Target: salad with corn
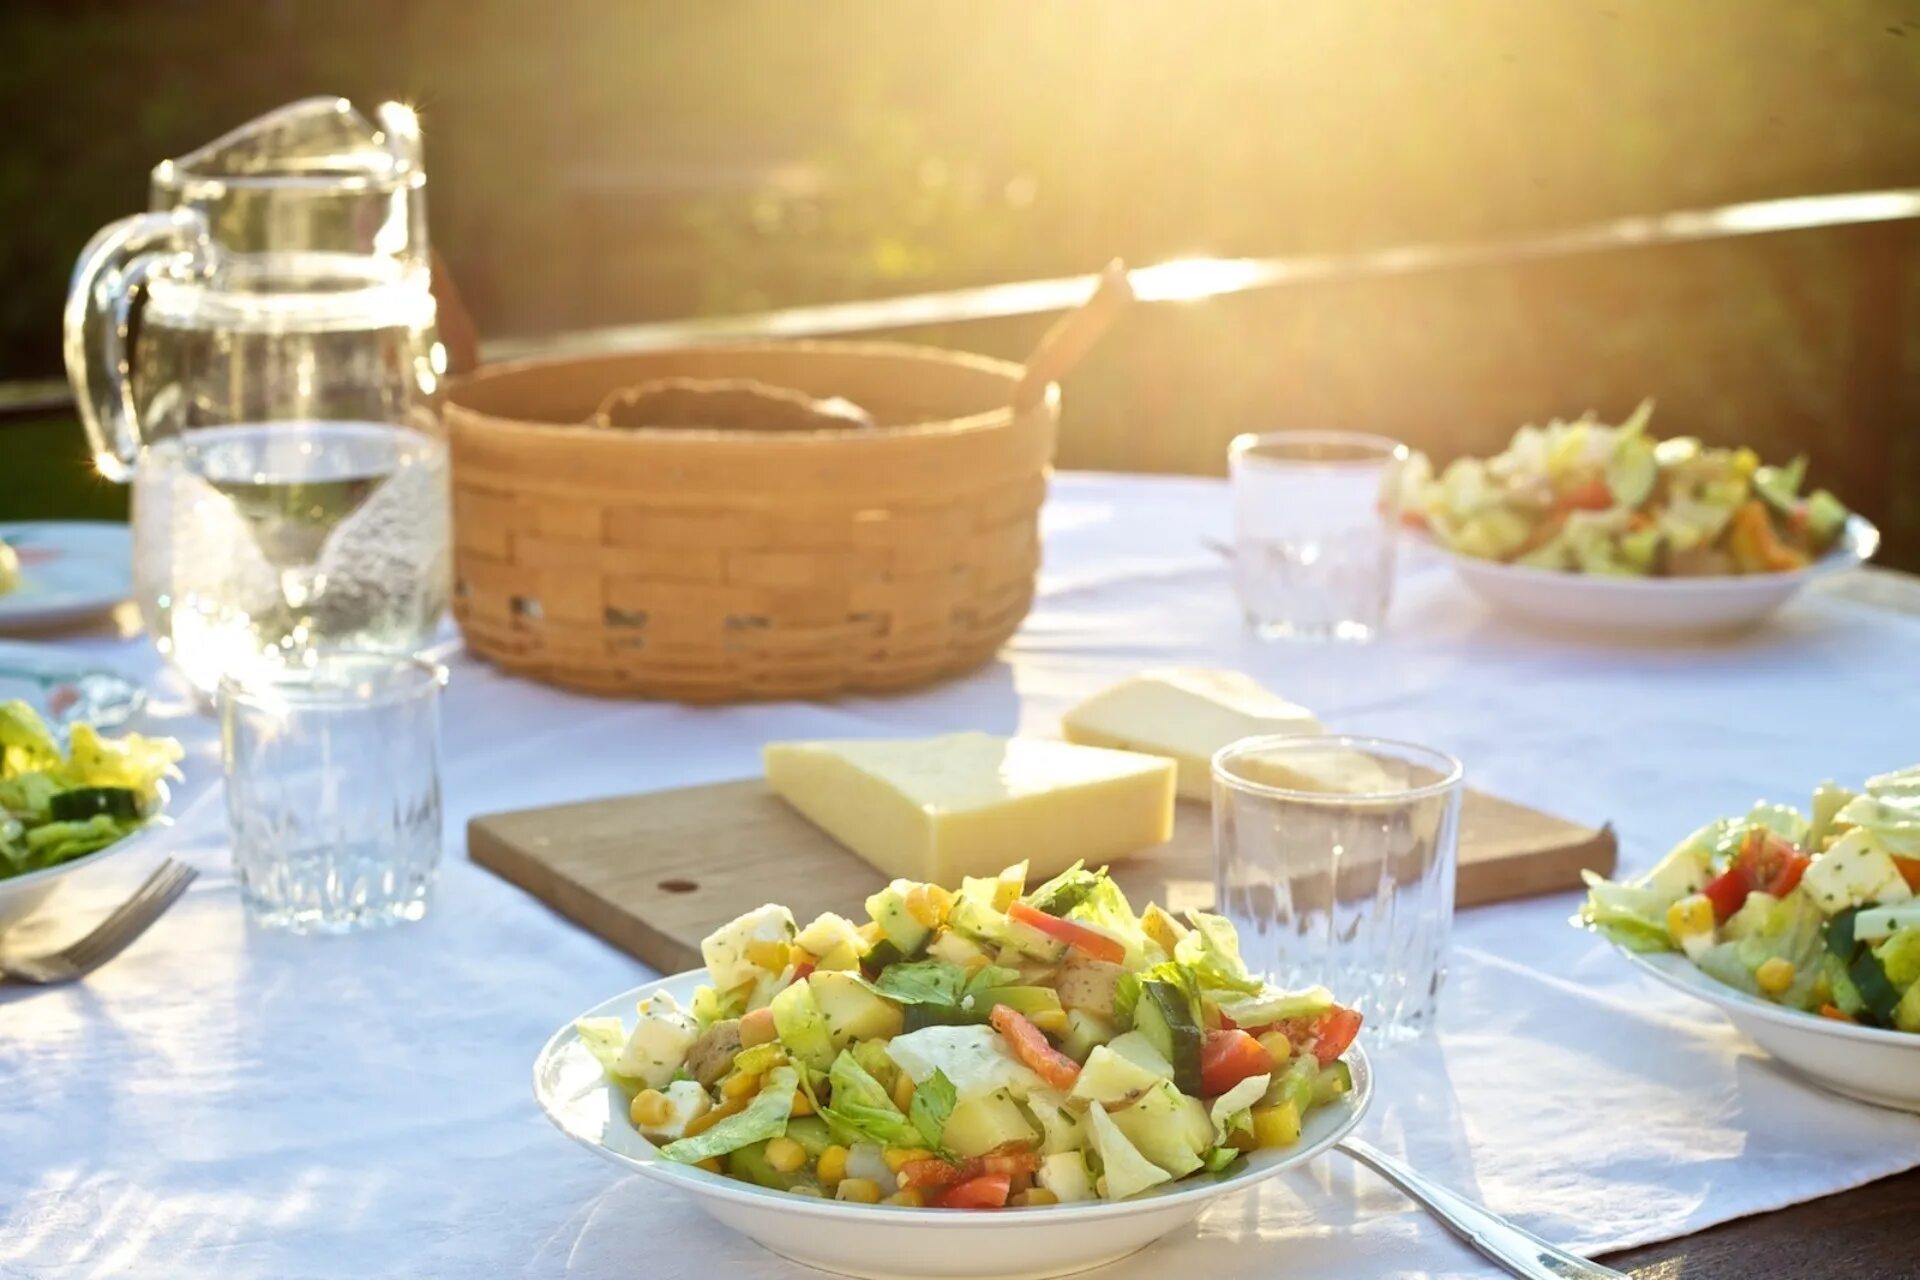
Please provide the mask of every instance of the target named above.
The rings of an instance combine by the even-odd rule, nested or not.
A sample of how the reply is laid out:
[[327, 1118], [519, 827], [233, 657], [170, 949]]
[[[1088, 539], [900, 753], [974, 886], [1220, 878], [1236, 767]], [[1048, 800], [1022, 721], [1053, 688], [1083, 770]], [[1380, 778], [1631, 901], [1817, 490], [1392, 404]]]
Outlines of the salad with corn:
[[23, 700], [0, 701], [0, 879], [62, 864], [112, 845], [154, 819], [165, 802], [164, 779], [178, 776], [175, 766], [183, 752], [176, 740], [129, 734], [113, 739], [103, 738], [90, 724], [74, 723], [64, 747], [40, 716]]
[[1688, 837], [1647, 874], [1626, 884], [1588, 874], [1589, 894], [1580, 919], [1623, 947], [1639, 951], [1679, 951], [1716, 980], [1777, 1004], [1840, 1020], [1920, 1034], [1920, 765], [1870, 778], [1858, 792], [1825, 782], [1815, 791], [1808, 811], [1764, 802], [1742, 817], [1720, 819]]
[[684, 1009], [666, 993], [644, 1001], [631, 1028], [620, 1017], [580, 1019], [576, 1032], [628, 1100], [629, 1120], [666, 1158], [793, 1194], [867, 1203], [971, 1209], [1124, 1199], [1159, 1185], [1230, 1166], [1248, 1151], [1296, 1143], [1306, 1114], [1349, 1093], [1353, 1077], [1342, 1059], [1362, 1021], [1324, 989], [1278, 990], [1249, 975], [1227, 920], [1195, 911], [1182, 920], [1154, 905], [1137, 915], [1109, 875], [1077, 866], [1029, 890], [1024, 862], [990, 878], [966, 878], [958, 891], [897, 879], [867, 900], [864, 923], [825, 913], [802, 928], [784, 906], [764, 905], [717, 930], [701, 944], [710, 979]]
[[1427, 529], [1439, 544], [1462, 555], [1551, 570], [1620, 576], [1712, 576], [1783, 572], [1804, 568], [1832, 548], [1843, 534], [1849, 511], [1825, 489], [1801, 496], [1807, 464], [1803, 456], [1785, 467], [1763, 465], [1751, 449], [1711, 448], [1688, 436], [1657, 441], [1647, 430], [1653, 405], [1646, 400], [1617, 428], [1592, 418], [1521, 427], [1503, 452], [1489, 459], [1459, 458], [1437, 475], [1425, 454], [1413, 454], [1402, 480], [1402, 508], [1410, 524]]

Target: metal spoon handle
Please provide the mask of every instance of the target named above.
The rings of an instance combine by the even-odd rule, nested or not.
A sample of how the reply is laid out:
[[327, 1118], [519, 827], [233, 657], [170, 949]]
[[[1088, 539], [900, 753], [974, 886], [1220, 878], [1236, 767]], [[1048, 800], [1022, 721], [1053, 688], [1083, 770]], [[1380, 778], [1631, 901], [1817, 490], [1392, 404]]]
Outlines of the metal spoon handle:
[[1536, 1237], [1477, 1204], [1445, 1188], [1358, 1139], [1348, 1137], [1337, 1148], [1374, 1171], [1433, 1214], [1455, 1236], [1521, 1280], [1628, 1280], [1621, 1273], [1578, 1257]]

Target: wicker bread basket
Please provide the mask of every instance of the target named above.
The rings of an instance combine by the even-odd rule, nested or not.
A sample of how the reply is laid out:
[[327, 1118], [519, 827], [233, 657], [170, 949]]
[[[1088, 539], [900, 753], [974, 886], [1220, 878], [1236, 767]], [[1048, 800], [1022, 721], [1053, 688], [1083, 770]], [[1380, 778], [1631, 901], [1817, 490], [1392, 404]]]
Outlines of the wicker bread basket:
[[[804, 697], [912, 687], [983, 664], [1020, 623], [1031, 603], [1038, 558], [1037, 518], [1054, 443], [1058, 393], [1019, 413], [1009, 407], [1021, 365], [923, 347], [874, 343], [790, 343], [517, 363], [484, 369], [453, 386], [442, 409], [451, 449], [456, 561], [455, 613], [469, 649], [516, 673], [590, 692], [701, 701]], [[652, 379], [748, 379], [863, 405], [878, 428], [795, 431], [584, 426], [607, 393]]]

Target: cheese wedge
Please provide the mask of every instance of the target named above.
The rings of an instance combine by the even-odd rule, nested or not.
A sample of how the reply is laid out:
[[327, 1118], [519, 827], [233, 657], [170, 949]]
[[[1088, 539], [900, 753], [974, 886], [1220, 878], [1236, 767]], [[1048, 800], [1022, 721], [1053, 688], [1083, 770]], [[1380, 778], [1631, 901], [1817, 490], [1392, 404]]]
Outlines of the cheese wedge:
[[860, 740], [770, 743], [763, 751], [765, 774], [770, 787], [804, 816], [889, 876], [954, 885], [965, 875], [989, 876], [1022, 859], [1028, 860], [1031, 884], [1049, 878], [1079, 859], [1098, 866], [1171, 837], [1176, 769], [1167, 759], [1050, 741], [961, 733], [919, 740]]
[[1317, 734], [1325, 731], [1312, 713], [1275, 695], [1241, 672], [1187, 668], [1147, 670], [1095, 695], [1070, 710], [1063, 720], [1063, 735], [1071, 742], [1169, 757], [1176, 762], [1180, 797], [1204, 800], [1211, 798], [1211, 756], [1223, 746], [1246, 737], [1276, 734]]
[[1250, 780], [1270, 786], [1299, 791], [1339, 795], [1376, 795], [1400, 790], [1401, 786], [1374, 757], [1352, 750], [1331, 747], [1326, 749], [1304, 749], [1249, 756], [1238, 761], [1237, 771]]

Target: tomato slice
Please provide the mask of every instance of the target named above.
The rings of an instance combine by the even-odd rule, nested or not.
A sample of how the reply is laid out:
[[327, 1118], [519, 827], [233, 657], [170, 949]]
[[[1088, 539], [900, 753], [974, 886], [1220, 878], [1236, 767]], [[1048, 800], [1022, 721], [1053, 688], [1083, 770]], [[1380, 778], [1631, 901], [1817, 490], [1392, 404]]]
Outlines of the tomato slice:
[[1724, 921], [1738, 911], [1754, 887], [1750, 874], [1743, 864], [1737, 862], [1725, 872], [1711, 880], [1703, 887], [1702, 892], [1711, 902], [1717, 920]]
[[1041, 1166], [1042, 1156], [1017, 1141], [996, 1148], [986, 1154], [956, 1163], [933, 1157], [905, 1162], [899, 1171], [905, 1186], [927, 1189], [949, 1186], [987, 1175], [1003, 1175], [1010, 1179], [1036, 1172]]
[[1329, 1066], [1341, 1056], [1354, 1042], [1363, 1024], [1363, 1016], [1358, 1011], [1340, 1006], [1336, 1006], [1320, 1016], [1313, 1050], [1323, 1066]]
[[1322, 1066], [1330, 1065], [1351, 1046], [1363, 1024], [1363, 1016], [1356, 1010], [1340, 1006], [1335, 1006], [1317, 1016], [1286, 1019], [1260, 1030], [1277, 1030], [1286, 1036], [1297, 1052], [1314, 1054]]
[[952, 1185], [935, 1196], [931, 1202], [934, 1207], [960, 1209], [975, 1209], [1004, 1207], [1009, 1196], [1012, 1178], [1005, 1174], [986, 1174]]
[[1202, 1046], [1201, 1063], [1202, 1092], [1207, 1097], [1218, 1097], [1247, 1078], [1270, 1073], [1274, 1070], [1273, 1058], [1253, 1036], [1241, 1029], [1208, 1031]]
[[990, 1023], [1006, 1040], [1015, 1058], [1041, 1076], [1051, 1086], [1062, 1091], [1071, 1090], [1079, 1075], [1080, 1066], [1071, 1058], [1054, 1049], [1043, 1032], [1021, 1013], [1005, 1005], [994, 1005], [989, 1017]]
[[1790, 842], [1762, 826], [1748, 829], [1736, 854], [1735, 864], [1744, 868], [1753, 887], [1776, 897], [1783, 897], [1795, 888], [1811, 863], [1811, 858]]
[[1909, 886], [1916, 894], [1920, 894], [1920, 858], [1911, 858], [1893, 855], [1893, 860], [1897, 868]]
[[1124, 944], [1104, 933], [1072, 921], [1050, 915], [1021, 902], [1016, 902], [1008, 908], [1007, 916], [1093, 958], [1116, 964], [1124, 962], [1126, 955]]

